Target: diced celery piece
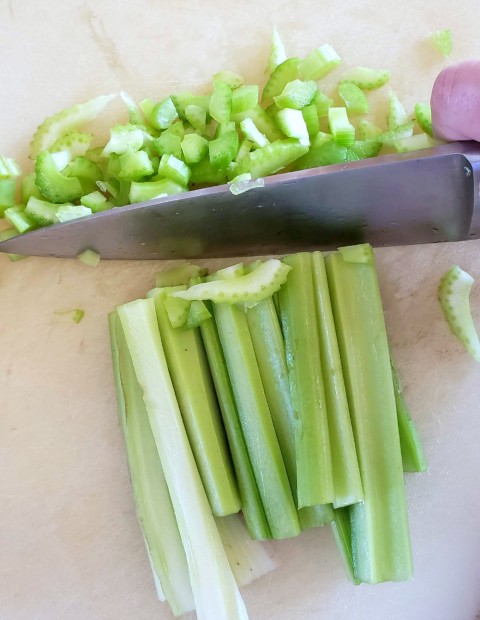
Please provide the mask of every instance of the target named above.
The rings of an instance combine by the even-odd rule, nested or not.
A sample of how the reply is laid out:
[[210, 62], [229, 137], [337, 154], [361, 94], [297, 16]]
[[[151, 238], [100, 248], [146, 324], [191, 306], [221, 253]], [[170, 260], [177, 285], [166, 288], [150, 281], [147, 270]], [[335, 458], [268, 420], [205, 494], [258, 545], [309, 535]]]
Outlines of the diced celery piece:
[[131, 182], [123, 180], [111, 180], [116, 182], [116, 192], [113, 201], [115, 206], [122, 206], [130, 203], [129, 197], [131, 186]]
[[246, 118], [251, 118], [258, 130], [265, 135], [270, 142], [280, 139], [284, 136], [276, 124], [275, 120], [269, 116], [268, 112], [264, 110], [258, 105], [254, 108], [237, 114], [232, 119], [237, 123]]
[[382, 143], [382, 144], [393, 145], [399, 140], [413, 136], [414, 121], [407, 121], [406, 123], [392, 130], [388, 130], [375, 137], [375, 140]]
[[129, 124], [127, 125], [117, 125], [110, 130], [110, 138], [103, 150], [102, 156], [106, 157], [113, 153], [118, 154], [123, 154], [130, 150], [137, 151], [143, 146], [146, 134], [144, 130], [137, 125]]
[[357, 155], [359, 159], [362, 159], [374, 157], [378, 155], [382, 147], [382, 143], [372, 140], [366, 140], [362, 141], [355, 141], [353, 145], [348, 149]]
[[316, 106], [319, 118], [328, 116], [328, 112], [329, 108], [333, 106], [333, 99], [332, 99], [320, 91], [318, 89], [313, 99], [313, 102]]
[[387, 121], [388, 130], [394, 130], [403, 125], [408, 121], [408, 117], [404, 107], [400, 101], [395, 93], [391, 93], [389, 101], [389, 108], [388, 112]]
[[442, 144], [442, 142], [435, 140], [429, 135], [426, 133], [418, 134], [396, 140], [393, 143], [394, 146], [399, 153], [407, 152], [429, 148]]
[[259, 89], [258, 85], [246, 85], [234, 90], [232, 93], [232, 115], [243, 112], [255, 107], [258, 103], [259, 93]]
[[30, 144], [30, 157], [35, 160], [42, 151], [49, 149], [54, 144], [56, 140], [69, 131], [76, 129], [89, 122], [95, 119], [108, 104], [115, 98], [115, 94], [100, 96], [84, 103], [77, 104], [69, 108], [63, 110], [47, 118], [38, 128]]
[[295, 162], [295, 168], [299, 170], [312, 168], [321, 166], [341, 163], [358, 160], [359, 158], [353, 150], [335, 142], [328, 134], [324, 134], [327, 138], [322, 138], [322, 140], [318, 140], [318, 145], [313, 144], [308, 153]]
[[194, 163], [190, 166], [191, 170], [191, 175], [190, 182], [194, 184], [200, 184], [217, 185], [225, 183], [227, 180], [227, 173], [225, 169], [218, 169], [212, 165], [208, 157], [207, 157], [196, 163]]
[[240, 162], [245, 156], [249, 154], [253, 147], [253, 143], [249, 140], [245, 139], [240, 142], [240, 146], [237, 155], [235, 159], [236, 162]]
[[49, 150], [52, 152], [57, 152], [65, 150], [69, 152], [72, 159], [78, 156], [84, 156], [90, 147], [91, 142], [93, 138], [93, 134], [82, 132], [70, 131], [57, 139]]
[[56, 212], [56, 217], [59, 222], [66, 222], [72, 220], [81, 218], [92, 214], [92, 210], [86, 206], [80, 205], [59, 205], [59, 206]]
[[171, 325], [174, 328], [182, 327], [186, 322], [188, 315], [191, 302], [167, 295], [164, 300], [164, 307]]
[[353, 114], [363, 114], [368, 113], [369, 109], [368, 101], [364, 93], [359, 87], [352, 83], [344, 82], [339, 85], [338, 90], [340, 96], [344, 101], [347, 111]]
[[346, 108], [342, 107], [337, 107], [335, 108], [330, 108], [328, 112], [328, 119], [330, 131], [335, 141], [344, 146], [351, 146], [355, 140], [355, 128], [349, 121]]
[[415, 104], [415, 115], [416, 121], [420, 128], [426, 133], [431, 136], [433, 136], [432, 121], [432, 113], [431, 109], [430, 104], [420, 103]]
[[274, 28], [272, 36], [272, 45], [271, 52], [269, 58], [268, 71], [271, 75], [277, 67], [287, 59], [285, 49], [277, 29]]
[[454, 334], [476, 361], [480, 362], [480, 342], [471, 313], [470, 300], [471, 289], [475, 279], [457, 265], [453, 265], [449, 270], [442, 278], [439, 287], [438, 297], [445, 317], [452, 333]]
[[235, 122], [231, 121], [227, 123], [218, 124], [215, 133], [215, 138], [217, 138], [228, 132], [236, 131], [236, 126]]
[[223, 70], [213, 75], [213, 81], [222, 81], [226, 83], [232, 90], [241, 87], [244, 83], [244, 78], [240, 75], [231, 71], [227, 70]]
[[206, 119], [207, 113], [206, 108], [194, 104], [185, 106], [185, 117], [188, 122], [192, 125], [192, 127], [198, 131], [203, 132], [206, 127]]
[[15, 204], [16, 184], [15, 179], [11, 178], [7, 179], [0, 179], [0, 218], [4, 210], [14, 206]]
[[302, 60], [298, 66], [298, 72], [300, 77], [305, 80], [318, 80], [324, 77], [334, 69], [341, 61], [339, 56], [332, 46], [326, 44], [315, 49]]
[[26, 204], [31, 196], [34, 196], [39, 199], [42, 199], [42, 196], [35, 182], [36, 176], [35, 172], [26, 175], [22, 177], [21, 184], [21, 195], [22, 203]]
[[34, 221], [24, 212], [24, 207], [17, 205], [5, 209], [4, 214], [4, 218], [21, 234], [25, 233], [31, 230], [36, 226]]
[[150, 122], [150, 116], [152, 112], [155, 105], [154, 101], [153, 100], [149, 98], [145, 98], [139, 103], [139, 107], [141, 111], [149, 123]]
[[186, 134], [181, 143], [181, 150], [186, 163], [191, 164], [200, 162], [209, 152], [209, 143], [205, 138], [197, 134]]
[[127, 108], [129, 115], [129, 122], [132, 124], [142, 124], [146, 121], [141, 111], [131, 96], [125, 91], [121, 91], [120, 96], [122, 100], [125, 104]]
[[244, 118], [240, 123], [240, 128], [246, 139], [250, 140], [256, 147], [262, 147], [268, 144], [269, 142], [265, 135], [260, 132], [251, 118]]
[[13, 177], [20, 176], [21, 170], [17, 162], [12, 158], [8, 157], [0, 156], [0, 179], [9, 179]]
[[292, 138], [288, 138], [283, 140], [277, 140], [266, 146], [251, 152], [240, 161], [234, 176], [248, 172], [251, 174], [253, 179], [264, 177], [278, 172], [305, 154], [308, 150], [308, 146], [301, 144], [299, 140]]
[[319, 117], [316, 106], [312, 102], [312, 104], [306, 106], [301, 110], [307, 129], [309, 137], [311, 138], [319, 133], [320, 127]]
[[220, 124], [228, 123], [230, 120], [232, 104], [232, 90], [228, 84], [221, 80], [214, 81], [213, 91], [210, 99], [209, 108], [209, 115]]
[[166, 177], [183, 186], [187, 186], [190, 178], [191, 173], [189, 167], [181, 160], [172, 155], [164, 154], [161, 159], [158, 169], [159, 175]]
[[178, 117], [178, 114], [175, 106], [171, 98], [168, 97], [155, 105], [154, 106], [148, 117], [151, 124], [157, 129], [163, 130], [171, 126]]
[[82, 205], [83, 205], [89, 208], [94, 212], [98, 212], [106, 210], [112, 206], [107, 201], [106, 197], [98, 191], [94, 191], [81, 197], [80, 201]]
[[177, 121], [174, 123], [169, 127], [163, 131], [161, 135], [174, 135], [180, 137], [182, 140], [185, 135], [185, 127], [183, 122], [181, 121]]
[[159, 137], [154, 140], [154, 146], [160, 156], [166, 154], [174, 155], [176, 157], [180, 159], [182, 156], [182, 151], [181, 147], [182, 139], [180, 136], [172, 134], [173, 133], [163, 132]]
[[211, 318], [212, 316], [204, 302], [195, 300], [191, 302], [190, 301], [189, 306], [188, 315], [186, 321], [186, 328], [192, 328], [199, 327], [202, 322], [207, 320]]
[[67, 177], [57, 170], [51, 155], [48, 151], [44, 151], [38, 155], [35, 166], [36, 178], [36, 184], [44, 196], [52, 202], [59, 203], [67, 202], [79, 199], [84, 193], [81, 183], [76, 177]]
[[366, 119], [362, 119], [358, 125], [358, 135], [361, 140], [375, 140], [382, 133], [382, 129], [370, 121]]
[[46, 226], [57, 222], [56, 213], [59, 207], [59, 205], [35, 198], [34, 196], [31, 196], [25, 208], [25, 214], [35, 222], [38, 226]]
[[97, 187], [96, 183], [104, 177], [101, 169], [96, 163], [83, 156], [78, 156], [70, 162], [63, 172], [67, 177], [74, 177], [78, 179], [82, 187], [82, 194], [88, 193], [95, 190]]
[[315, 81], [304, 81], [296, 79], [286, 84], [280, 95], [274, 97], [274, 100], [278, 108], [290, 108], [298, 110], [311, 103], [317, 91], [317, 87]]
[[154, 170], [151, 162], [146, 152], [144, 151], [127, 151], [119, 157], [120, 166], [120, 170], [118, 174], [118, 178], [127, 181], [137, 181], [145, 177], [153, 174]]
[[289, 138], [297, 138], [300, 142], [300, 144], [308, 146], [310, 145], [310, 140], [308, 131], [302, 112], [298, 110], [288, 108], [284, 108], [277, 113], [277, 120], [278, 124], [283, 133]]
[[177, 110], [178, 114], [182, 119], [186, 119], [185, 114], [185, 110], [187, 106], [192, 105], [196, 105], [208, 110], [209, 104], [210, 96], [200, 95], [196, 95], [190, 92], [183, 92], [172, 95], [171, 94], [171, 98], [174, 103]]
[[233, 178], [229, 183], [229, 189], [232, 194], [237, 195], [245, 192], [255, 188], [263, 187], [265, 186], [264, 179], [258, 179], [252, 180], [251, 173], [244, 173]]
[[438, 51], [445, 57], [450, 56], [452, 49], [452, 33], [448, 28], [443, 30], [438, 30], [430, 33], [429, 38], [432, 44], [435, 48]]
[[390, 72], [385, 70], [376, 70], [364, 67], [356, 67], [346, 71], [342, 76], [340, 83], [345, 83], [347, 82], [352, 83], [363, 90], [371, 90], [379, 88], [385, 84], [390, 80]]
[[231, 130], [221, 135], [208, 143], [209, 155], [210, 162], [214, 168], [221, 169], [225, 169], [236, 157], [239, 147], [239, 138], [236, 130]]
[[129, 197], [131, 204], [147, 201], [161, 196], [178, 194], [186, 191], [186, 187], [180, 185], [169, 179], [163, 179], [158, 181], [142, 182], [132, 182], [130, 188]]
[[97, 267], [101, 259], [100, 255], [95, 251], [91, 249], [86, 249], [77, 255], [77, 259], [82, 263], [88, 266], [93, 267]]
[[278, 65], [270, 76], [263, 90], [261, 100], [264, 105], [268, 106], [273, 103], [275, 97], [281, 94], [286, 85], [298, 77], [298, 66], [300, 59], [295, 57], [293, 58], [289, 58]]

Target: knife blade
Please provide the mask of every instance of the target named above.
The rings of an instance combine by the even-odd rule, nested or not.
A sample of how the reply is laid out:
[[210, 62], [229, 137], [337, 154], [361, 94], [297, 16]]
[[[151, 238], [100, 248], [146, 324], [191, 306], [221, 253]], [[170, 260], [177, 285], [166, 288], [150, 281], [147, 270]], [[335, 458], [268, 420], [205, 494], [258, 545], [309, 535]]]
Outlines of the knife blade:
[[266, 178], [264, 187], [252, 189], [239, 195], [232, 195], [227, 185], [206, 188], [114, 209], [76, 220], [36, 230], [0, 243], [0, 251], [27, 255], [73, 257], [87, 248], [97, 251], [103, 259], [169, 259], [276, 254], [316, 248], [328, 249], [348, 244], [368, 242], [375, 246], [402, 245], [480, 238], [480, 143], [460, 142], [404, 154], [390, 155], [296, 172], [279, 174]]

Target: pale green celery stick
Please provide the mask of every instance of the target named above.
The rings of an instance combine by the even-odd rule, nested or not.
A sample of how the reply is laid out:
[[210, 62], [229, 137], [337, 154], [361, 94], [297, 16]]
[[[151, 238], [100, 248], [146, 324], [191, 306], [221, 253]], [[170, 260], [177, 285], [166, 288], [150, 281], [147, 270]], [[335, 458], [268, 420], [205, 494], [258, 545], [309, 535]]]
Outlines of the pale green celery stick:
[[137, 380], [125, 339], [124, 333], [116, 312], [112, 312], [109, 317], [110, 338], [119, 417], [124, 435], [131, 480], [139, 519], [155, 578], [160, 582], [161, 589], [175, 616], [179, 616], [195, 609], [190, 583], [187, 562], [170, 497], [157, 450], [150, 426], [141, 388]]
[[342, 557], [348, 578], [356, 585], [360, 585], [361, 581], [355, 577], [352, 543], [352, 538], [350, 518], [350, 510], [347, 506], [343, 508], [334, 509], [334, 519], [332, 523], [332, 530], [337, 547]]
[[391, 364], [394, 388], [401, 448], [403, 467], [404, 472], [422, 472], [428, 469], [427, 463], [419, 435], [415, 425], [411, 418], [407, 404], [404, 395], [398, 372], [392, 360]]
[[157, 289], [154, 298], [160, 334], [164, 347], [168, 366], [192, 450], [214, 515], [220, 517], [240, 511], [240, 503], [234, 474], [209, 369], [199, 330], [195, 329], [179, 329], [172, 327], [165, 305], [168, 294], [179, 287]]
[[412, 562], [400, 443], [390, 359], [382, 305], [372, 249], [367, 244], [343, 249], [338, 253], [331, 254], [326, 258], [327, 272], [346, 388], [364, 491], [364, 501], [351, 507], [353, 561], [356, 578], [367, 583], [376, 583], [389, 580], [396, 581], [410, 579], [412, 575]]
[[312, 260], [313, 277], [320, 344], [321, 361], [325, 391], [330, 442], [331, 448], [334, 491], [334, 507], [336, 508], [352, 504], [363, 500], [363, 492], [347, 398], [329, 291], [324, 259], [321, 252], [315, 252], [311, 254]]
[[296, 510], [287, 475], [262, 383], [245, 313], [239, 306], [216, 302], [212, 307], [233, 391], [248, 452], [271, 533], [273, 538], [284, 538], [296, 536], [300, 531]]
[[158, 327], [154, 301], [150, 299], [141, 299], [119, 307], [117, 311], [121, 321], [137, 378], [141, 386], [151, 428], [160, 458], [186, 555], [198, 620], [247, 620], [247, 613], [228, 561], [193, 457], [168, 369]]
[[[200, 329], [219, 404], [237, 478], [243, 513], [251, 536], [256, 539], [269, 539], [271, 535], [245, 442], [228, 372], [216, 325], [213, 318], [203, 321], [200, 325]], [[209, 305], [209, 310], [214, 313]]]
[[[247, 320], [264, 389], [292, 490], [293, 496], [297, 496], [297, 478], [295, 444], [295, 425], [293, 405], [290, 393], [290, 389], [283, 336], [273, 298], [270, 298], [260, 302], [247, 310]], [[323, 525], [330, 522], [334, 516], [330, 506], [323, 505], [305, 507], [298, 510], [299, 522], [303, 529]]]
[[294, 410], [296, 463], [297, 467], [297, 504], [299, 508], [332, 502], [334, 498], [330, 444], [324, 387], [322, 377], [319, 336], [316, 313], [311, 259], [309, 253], [298, 253], [285, 258], [284, 262], [292, 268], [286, 283], [281, 287], [279, 295], [283, 333], [285, 341], [286, 355], [292, 401]]
[[269, 552], [268, 543], [263, 543], [257, 540], [253, 540], [250, 536], [243, 517], [239, 514], [216, 518], [216, 523], [229, 561], [239, 587], [245, 586], [275, 569], [278, 565]]

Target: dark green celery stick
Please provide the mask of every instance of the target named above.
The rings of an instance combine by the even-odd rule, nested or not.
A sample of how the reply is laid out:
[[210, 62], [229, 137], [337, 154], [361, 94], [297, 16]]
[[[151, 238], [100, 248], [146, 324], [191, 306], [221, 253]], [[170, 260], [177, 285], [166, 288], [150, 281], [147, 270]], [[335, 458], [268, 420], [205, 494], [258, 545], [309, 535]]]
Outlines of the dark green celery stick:
[[230, 378], [244, 436], [255, 477], [271, 533], [273, 538], [285, 538], [295, 536], [300, 532], [298, 518], [285, 467], [263, 387], [245, 314], [240, 307], [223, 303], [213, 304], [213, 311]]
[[[219, 404], [237, 478], [243, 512], [248, 529], [253, 539], [269, 539], [271, 535], [245, 442], [234, 397], [230, 380], [215, 321], [211, 318], [200, 323], [200, 329]], [[213, 313], [210, 304], [206, 302], [207, 307]]]
[[240, 511], [240, 503], [237, 487], [211, 377], [199, 330], [176, 328], [172, 327], [164, 304], [169, 292], [179, 289], [178, 287], [155, 289], [154, 299], [160, 333], [164, 345], [167, 362], [193, 453], [214, 515], [220, 517]]
[[399, 376], [396, 367], [391, 359], [392, 374], [395, 394], [395, 398], [402, 456], [403, 468], [404, 472], [422, 472], [427, 470], [428, 466], [418, 432], [408, 410]]
[[406, 580], [412, 577], [412, 561], [400, 444], [393, 383], [383, 311], [372, 248], [367, 245], [348, 247], [328, 256], [326, 260], [328, 279], [347, 393], [364, 492], [364, 501], [351, 507], [353, 561], [356, 578], [368, 583]]
[[341, 554], [348, 577], [355, 585], [359, 585], [361, 581], [355, 577], [352, 544], [352, 537], [350, 517], [350, 509], [346, 507], [334, 509], [334, 518], [332, 524], [332, 530], [337, 547]]
[[309, 253], [298, 253], [285, 258], [283, 262], [292, 267], [287, 280], [280, 290], [279, 295], [282, 323], [295, 424], [295, 443], [297, 474], [297, 500], [299, 508], [332, 502], [334, 498], [330, 444], [325, 395], [322, 374], [319, 337], [316, 312], [311, 259]]
[[151, 563], [152, 570], [160, 599], [168, 601], [174, 615], [181, 615], [193, 610], [195, 606], [189, 578], [187, 562], [173, 508], [159, 456], [151, 430], [141, 388], [137, 380], [121, 324], [115, 311], [109, 315], [109, 323], [113, 365], [119, 418], [123, 430], [131, 479], [138, 515]]
[[[293, 494], [296, 498], [297, 484], [297, 477], [294, 432], [295, 423], [285, 353], [285, 347], [282, 333], [277, 313], [273, 299], [269, 298], [260, 302], [247, 310], [247, 320], [264, 389]], [[297, 511], [301, 527], [305, 529], [330, 523], [333, 517], [332, 508], [328, 505], [319, 505], [302, 508]]]
[[335, 494], [333, 503], [335, 508], [352, 504], [363, 500], [363, 492], [347, 398], [332, 310], [324, 259], [321, 252], [313, 252], [312, 257], [312, 264], [318, 326], [319, 331], [321, 360], [327, 407], [327, 412], [332, 460], [333, 481]]

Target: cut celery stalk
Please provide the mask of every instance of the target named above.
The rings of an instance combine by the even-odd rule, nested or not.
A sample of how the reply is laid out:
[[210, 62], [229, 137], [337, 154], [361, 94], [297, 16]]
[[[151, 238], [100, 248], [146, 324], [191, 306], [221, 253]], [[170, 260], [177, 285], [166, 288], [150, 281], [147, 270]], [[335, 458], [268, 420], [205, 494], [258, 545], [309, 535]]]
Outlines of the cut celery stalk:
[[352, 544], [352, 539], [350, 517], [350, 512], [348, 508], [339, 508], [334, 510], [334, 518], [332, 524], [332, 530], [337, 547], [342, 557], [347, 575], [351, 582], [358, 586], [361, 582], [361, 581], [355, 577]]
[[377, 141], [387, 145], [393, 145], [399, 140], [406, 138], [412, 137], [414, 125], [414, 121], [408, 121], [403, 124], [392, 130], [388, 130], [378, 135], [375, 139]]
[[175, 616], [194, 611], [194, 602], [189, 577], [187, 562], [170, 497], [157, 450], [150, 426], [141, 388], [137, 380], [120, 322], [115, 312], [109, 315], [110, 338], [119, 417], [124, 435], [131, 478], [139, 521], [142, 529], [151, 562], [152, 570]]
[[279, 111], [277, 115], [277, 121], [280, 128], [288, 138], [294, 138], [298, 139], [301, 145], [308, 146], [310, 145], [310, 141], [308, 129], [303, 116], [302, 111], [288, 108], [284, 108]]
[[328, 109], [328, 119], [330, 131], [335, 141], [344, 146], [351, 146], [355, 140], [355, 128], [349, 121], [346, 108], [342, 107], [333, 107]]
[[326, 402], [332, 461], [332, 469], [334, 492], [333, 506], [336, 508], [352, 504], [363, 500], [363, 492], [347, 398], [332, 310], [324, 259], [321, 252], [315, 252], [311, 254], [317, 318], [319, 337], [321, 361]]
[[24, 212], [24, 208], [18, 205], [5, 209], [3, 214], [4, 218], [21, 234], [28, 232], [36, 227], [36, 223]]
[[172, 155], [165, 154], [161, 157], [158, 169], [158, 174], [162, 176], [170, 179], [182, 186], [187, 186], [190, 180], [191, 172], [188, 166], [181, 160]]
[[223, 70], [213, 75], [213, 80], [214, 82], [218, 81], [222, 81], [226, 83], [232, 90], [241, 87], [244, 83], [244, 78], [240, 75], [234, 72], [227, 70]]
[[190, 329], [191, 328], [199, 327], [202, 322], [207, 320], [211, 318], [212, 316], [204, 302], [196, 300], [189, 302], [189, 308], [186, 323], [186, 327]]
[[70, 162], [63, 172], [67, 177], [77, 177], [83, 189], [83, 194], [88, 193], [97, 189], [96, 183], [103, 178], [103, 173], [99, 166], [84, 156], [78, 156]]
[[167, 295], [163, 303], [171, 325], [174, 328], [182, 327], [186, 323], [191, 302]]
[[452, 33], [448, 28], [443, 30], [438, 30], [430, 33], [429, 38], [434, 48], [438, 51], [445, 57], [450, 56], [452, 49]]
[[155, 279], [156, 287], [168, 287], [188, 284], [191, 279], [200, 276], [206, 275], [207, 269], [186, 262], [167, 270], [157, 273]]
[[217, 516], [223, 516], [240, 511], [240, 503], [234, 474], [230, 461], [226, 441], [220, 415], [215, 398], [212, 382], [199, 331], [175, 329], [171, 325], [165, 305], [169, 293], [178, 287], [157, 289], [154, 298], [160, 334], [164, 346], [167, 363], [170, 372], [187, 433], [197, 465], [213, 514]]
[[120, 169], [117, 175], [119, 179], [127, 181], [138, 181], [144, 177], [151, 176], [154, 172], [152, 164], [148, 155], [145, 151], [127, 151], [119, 157]]
[[191, 178], [190, 180], [191, 184], [199, 184], [216, 185], [226, 183], [227, 179], [227, 174], [226, 170], [219, 169], [212, 166], [212, 165], [207, 157], [199, 162], [191, 164]]
[[280, 95], [274, 97], [274, 101], [278, 108], [290, 108], [300, 110], [311, 103], [317, 91], [316, 83], [312, 80], [304, 81], [296, 79], [286, 84]]
[[65, 222], [77, 219], [88, 216], [92, 214], [92, 210], [86, 206], [80, 205], [59, 205], [56, 211], [56, 217], [59, 222]]
[[[247, 310], [247, 321], [261, 377], [275, 430], [286, 468], [293, 496], [297, 496], [297, 477], [294, 432], [295, 424], [285, 352], [285, 345], [273, 299], [269, 298], [260, 302]], [[330, 522], [334, 518], [330, 507], [324, 506], [310, 506], [298, 509], [298, 517], [302, 529], [323, 525]]]
[[159, 335], [154, 303], [152, 299], [134, 301], [117, 309], [123, 328], [137, 378], [143, 390], [143, 395], [152, 431], [160, 458], [186, 555], [197, 614], [199, 620], [247, 620], [247, 614], [227, 558], [199, 476], [183, 424], [178, 404], [168, 370], [161, 340]]
[[247, 111], [258, 105], [259, 89], [258, 85], [246, 85], [234, 90], [232, 93], [232, 115]]
[[213, 140], [209, 141], [208, 144], [209, 157], [211, 165], [215, 168], [221, 170], [225, 170], [230, 163], [234, 160], [238, 152], [239, 146], [239, 138], [236, 129], [233, 129], [223, 133]]
[[250, 173], [245, 173], [235, 177], [228, 183], [230, 192], [235, 195], [238, 195], [245, 192], [255, 188], [264, 187], [265, 185], [264, 179], [254, 179], [253, 181]]
[[185, 106], [185, 118], [196, 130], [201, 132], [205, 131], [206, 125], [207, 110], [204, 107], [193, 104]]
[[332, 99], [320, 91], [318, 89], [314, 97], [313, 102], [316, 107], [319, 118], [328, 116], [328, 112], [329, 108], [333, 106], [333, 99]]
[[51, 155], [48, 151], [43, 151], [37, 158], [35, 167], [36, 177], [36, 184], [43, 195], [50, 201], [54, 203], [64, 203], [79, 199], [85, 193], [79, 180], [75, 177], [67, 177], [57, 170]]
[[90, 208], [94, 212], [98, 212], [106, 210], [112, 207], [112, 204], [108, 202], [106, 198], [102, 193], [98, 191], [94, 191], [81, 197], [80, 201], [82, 205]]
[[70, 131], [74, 130], [95, 119], [110, 102], [115, 98], [116, 94], [111, 94], [97, 97], [84, 103], [77, 104], [71, 107], [61, 111], [47, 118], [38, 128], [30, 144], [30, 157], [35, 160], [41, 152], [50, 148], [61, 136]]
[[262, 383], [249, 331], [246, 317], [242, 309], [235, 305], [218, 303], [213, 305], [214, 316], [227, 366], [245, 440], [256, 481], [272, 536], [279, 539], [295, 536], [300, 532], [300, 528], [295, 506], [283, 460]]
[[190, 92], [181, 92], [170, 96], [177, 110], [178, 114], [182, 119], [186, 120], [185, 114], [185, 110], [188, 105], [196, 105], [208, 109], [209, 106], [210, 96], [206, 95], [196, 95]]
[[161, 130], [167, 129], [178, 119], [178, 113], [171, 97], [165, 99], [154, 105], [148, 116], [148, 119], [154, 128]]
[[174, 296], [189, 300], [211, 300], [217, 303], [235, 304], [244, 302], [255, 303], [270, 296], [284, 284], [291, 268], [277, 259], [269, 259], [262, 263], [253, 271], [235, 279], [221, 280], [215, 280], [195, 285], [184, 291], [179, 291], [172, 293]]
[[20, 176], [21, 170], [17, 162], [12, 158], [8, 157], [0, 156], [0, 179], [11, 179], [9, 178]]
[[46, 226], [52, 224], [57, 223], [56, 213], [59, 206], [58, 204], [53, 204], [49, 202], [35, 198], [34, 196], [31, 196], [25, 208], [25, 214], [35, 222], [38, 226]]
[[182, 158], [182, 150], [181, 148], [182, 138], [178, 135], [165, 131], [159, 137], [155, 139], [153, 143], [154, 147], [160, 156], [164, 154], [169, 154], [173, 155], [178, 158]]
[[279, 295], [282, 327], [284, 336], [291, 395], [295, 416], [295, 441], [297, 476], [297, 504], [299, 508], [321, 504], [331, 503], [334, 499], [331, 455], [325, 395], [321, 366], [320, 347], [313, 284], [312, 264], [309, 253], [298, 253], [285, 258], [284, 262], [292, 269], [286, 283], [280, 290]]
[[86, 249], [77, 255], [77, 259], [82, 263], [88, 266], [93, 267], [97, 267], [101, 259], [100, 255], [95, 251], [90, 249]]
[[395, 130], [400, 126], [405, 124], [409, 120], [405, 109], [403, 105], [400, 101], [395, 93], [391, 93], [389, 101], [389, 106], [387, 118], [387, 125], [389, 130]]
[[209, 115], [220, 124], [228, 123], [230, 120], [232, 104], [232, 90], [228, 84], [220, 79], [214, 82], [213, 92], [210, 99], [209, 108]]
[[10, 178], [8, 179], [0, 179], [0, 218], [4, 210], [14, 206], [15, 202], [16, 186], [15, 179]]
[[288, 83], [294, 80], [298, 77], [298, 65], [301, 59], [297, 58], [288, 58], [278, 65], [271, 74], [263, 90], [261, 100], [265, 107], [273, 103], [275, 97], [279, 95]]
[[318, 141], [318, 145], [313, 145], [307, 154], [302, 157], [295, 162], [295, 168], [299, 170], [312, 168], [320, 166], [329, 165], [358, 160], [359, 158], [352, 148], [348, 148], [335, 142], [329, 134], [325, 136], [329, 136]]
[[319, 133], [320, 129], [320, 125], [318, 112], [316, 107], [313, 103], [306, 106], [302, 109], [302, 113], [307, 129], [309, 137], [311, 138]]
[[470, 305], [470, 296], [471, 288], [474, 282], [474, 278], [469, 274], [461, 269], [458, 265], [453, 265], [450, 270], [442, 277], [439, 288], [439, 299], [443, 312], [451, 331], [459, 340], [476, 361], [480, 361], [480, 341], [472, 317]]
[[265, 543], [260, 542], [251, 538], [241, 515], [232, 515], [215, 519], [231, 567], [239, 587], [243, 587], [274, 570], [278, 565], [271, 556]]
[[268, 524], [244, 438], [228, 372], [215, 321], [211, 318], [200, 323], [200, 329], [222, 416], [238, 483], [243, 513], [251, 536], [256, 539], [267, 539], [272, 536]]
[[364, 492], [364, 501], [351, 507], [353, 563], [356, 578], [367, 583], [404, 580], [412, 577], [412, 562], [399, 433], [389, 352], [382, 305], [371, 246], [363, 245], [343, 249], [326, 257], [327, 273], [347, 393]]
[[394, 141], [393, 145], [399, 153], [407, 152], [429, 148], [442, 144], [442, 142], [434, 139], [426, 133], [420, 133], [409, 137], [405, 137]]
[[368, 101], [362, 90], [354, 84], [349, 82], [344, 82], [339, 85], [338, 90], [340, 96], [344, 101], [347, 111], [353, 114], [363, 114], [368, 113], [369, 109]]
[[267, 145], [269, 141], [265, 135], [260, 132], [251, 118], [244, 118], [240, 123], [240, 128], [246, 139], [250, 141], [257, 147], [262, 147]]
[[144, 145], [145, 133], [138, 125], [129, 124], [127, 125], [117, 125], [110, 130], [110, 138], [102, 152], [102, 157], [107, 157], [113, 153], [121, 155], [130, 150], [137, 151]]
[[256, 178], [261, 178], [278, 172], [308, 152], [308, 146], [300, 143], [300, 141], [294, 138], [289, 138], [282, 140], [277, 140], [266, 146], [251, 152], [240, 161], [238, 167], [235, 172], [235, 176], [249, 172], [254, 180]]
[[126, 106], [129, 114], [129, 122], [132, 124], [142, 124], [146, 121], [141, 111], [131, 96], [125, 91], [121, 91], [120, 96], [122, 100]]
[[402, 457], [403, 468], [404, 472], [421, 472], [426, 471], [428, 467], [421, 441], [417, 430], [409, 412], [404, 395], [400, 379], [396, 368], [391, 359], [391, 363], [396, 405]]
[[376, 70], [364, 67], [356, 67], [346, 71], [342, 76], [340, 83], [350, 82], [363, 90], [371, 90], [379, 88], [387, 83], [390, 79], [390, 72], [385, 70]]
[[358, 135], [361, 140], [375, 140], [382, 133], [382, 129], [370, 121], [366, 119], [362, 119], [358, 125]]
[[265, 135], [270, 142], [280, 139], [284, 136], [276, 124], [275, 120], [264, 109], [257, 105], [255, 107], [240, 113], [235, 114], [232, 118], [236, 123], [240, 123], [244, 118], [251, 118], [258, 130]]
[[377, 156], [382, 148], [382, 143], [371, 140], [356, 140], [350, 149], [359, 159], [363, 159]]
[[417, 123], [422, 130], [429, 135], [433, 137], [432, 120], [432, 115], [431, 108], [430, 104], [420, 103], [415, 104], [415, 118]]
[[326, 44], [315, 49], [302, 60], [298, 66], [298, 71], [301, 78], [307, 80], [319, 80], [324, 77], [337, 67], [341, 60], [339, 56], [332, 46]]
[[287, 59], [285, 49], [277, 29], [275, 27], [272, 34], [272, 43], [271, 52], [269, 58], [268, 67], [268, 71], [271, 75], [277, 67]]
[[161, 197], [169, 195], [173, 195], [187, 191], [185, 187], [180, 185], [169, 179], [163, 179], [158, 181], [142, 182], [132, 182], [129, 191], [129, 199], [132, 204], [149, 200], [157, 197]]
[[209, 143], [205, 138], [197, 134], [186, 134], [181, 143], [181, 149], [184, 158], [187, 164], [199, 163], [209, 152]]

